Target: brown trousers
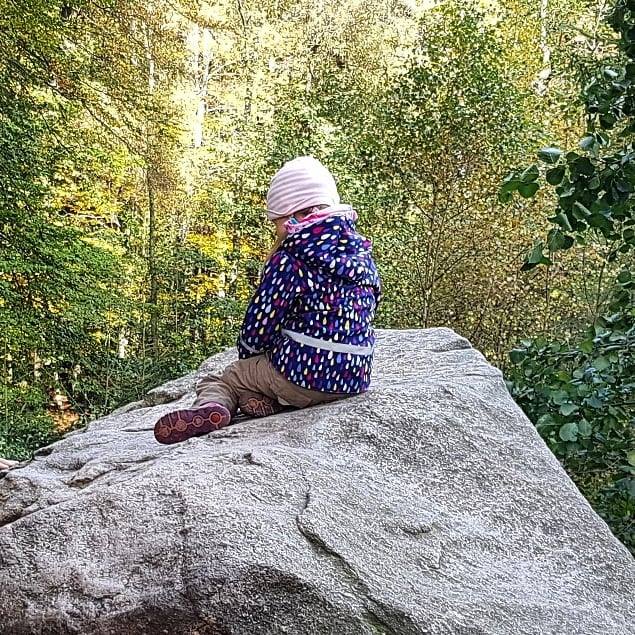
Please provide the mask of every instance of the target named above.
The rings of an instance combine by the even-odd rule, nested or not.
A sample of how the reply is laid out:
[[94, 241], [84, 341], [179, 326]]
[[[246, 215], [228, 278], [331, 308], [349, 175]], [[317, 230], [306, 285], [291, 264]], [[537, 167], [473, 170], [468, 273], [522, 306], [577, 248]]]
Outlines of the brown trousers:
[[249, 358], [236, 361], [227, 366], [222, 373], [208, 376], [199, 381], [196, 388], [197, 396], [193, 407], [197, 407], [209, 402], [215, 402], [224, 405], [233, 416], [242, 402], [256, 393], [276, 400], [283, 405], [288, 405], [300, 408], [337, 400], [351, 396], [346, 393], [329, 393], [311, 390], [293, 384], [274, 368], [263, 354]]

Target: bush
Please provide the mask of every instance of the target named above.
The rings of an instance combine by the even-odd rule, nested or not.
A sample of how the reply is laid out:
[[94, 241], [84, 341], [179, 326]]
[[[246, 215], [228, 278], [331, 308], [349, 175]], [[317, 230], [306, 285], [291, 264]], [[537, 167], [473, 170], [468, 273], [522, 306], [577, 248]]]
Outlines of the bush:
[[4, 386], [6, 400], [5, 407], [11, 407], [10, 411], [5, 412], [0, 427], [0, 457], [6, 457], [16, 460], [22, 460], [29, 459], [37, 448], [50, 444], [60, 437], [60, 433], [56, 428], [53, 418], [46, 412], [46, 400], [40, 391], [34, 389], [18, 388], [9, 389]]
[[615, 534], [630, 550], [635, 552], [635, 425], [633, 393], [635, 385], [635, 311], [631, 302], [631, 307], [600, 320], [589, 330], [587, 339], [574, 343], [548, 342], [544, 340], [525, 340], [510, 355], [512, 363], [508, 376], [508, 386], [513, 397], [536, 426], [538, 431], [594, 508], [605, 520]]
[[[544, 180], [555, 189], [557, 204], [547, 238], [535, 243], [522, 268], [526, 271], [553, 263], [555, 252], [591, 247], [597, 252], [599, 273], [591, 327], [582, 341], [548, 342], [541, 340], [526, 340], [509, 354], [512, 362], [508, 383], [510, 391], [592, 505], [629, 549], [635, 551], [634, 517], [635, 513], [635, 400], [635, 272], [632, 254], [635, 250], [635, 153], [632, 141], [635, 125], [635, 15], [631, 0], [616, 0], [607, 21], [614, 30], [615, 56], [602, 59], [599, 68], [582, 89], [589, 131], [579, 144], [582, 153], [551, 147], [540, 150], [537, 157], [545, 169]], [[499, 197], [502, 202], [509, 201], [515, 192], [528, 199], [537, 193], [542, 170], [537, 164], [510, 173], [502, 184]], [[615, 280], [604, 293], [601, 283], [615, 275]], [[584, 272], [590, 277], [594, 272], [589, 268]]]

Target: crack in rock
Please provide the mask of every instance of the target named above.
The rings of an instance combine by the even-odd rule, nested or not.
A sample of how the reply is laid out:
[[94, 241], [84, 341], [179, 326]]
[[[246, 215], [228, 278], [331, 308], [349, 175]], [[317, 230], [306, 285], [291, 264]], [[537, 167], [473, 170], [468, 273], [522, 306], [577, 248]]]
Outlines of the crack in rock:
[[424, 534], [430, 533], [432, 530], [432, 526], [427, 524], [419, 524], [415, 525], [404, 525], [398, 526], [402, 531], [407, 534], [415, 537], [419, 537]]
[[171, 490], [180, 503], [177, 512], [181, 519], [181, 527], [178, 532], [181, 539], [181, 544], [179, 558], [179, 575], [181, 579], [183, 590], [178, 592], [188, 603], [195, 618], [202, 618], [201, 612], [198, 607], [191, 594], [187, 571], [187, 556], [189, 548], [188, 541], [190, 530], [186, 523], [187, 507], [187, 503], [182, 493], [177, 490]]
[[58, 502], [42, 507], [24, 513], [24, 508], [20, 511], [10, 515], [2, 521], [0, 523], [0, 528], [4, 527], [9, 526], [13, 523], [26, 518], [32, 515], [42, 511], [51, 509], [56, 507], [64, 503], [68, 502], [72, 497], [69, 497]]
[[412, 624], [413, 630], [403, 631], [396, 631], [382, 615], [386, 613], [385, 608], [382, 603], [374, 598], [369, 588], [355, 568], [347, 559], [334, 548], [327, 544], [326, 540], [316, 531], [306, 526], [303, 520], [303, 516], [311, 502], [311, 486], [309, 485], [305, 491], [300, 510], [295, 517], [296, 525], [300, 533], [310, 545], [314, 552], [322, 556], [328, 557], [345, 575], [361, 596], [366, 599], [366, 604], [364, 617], [365, 621], [383, 635], [406, 635], [411, 632], [415, 633], [419, 632], [408, 616], [402, 616]]
[[83, 489], [102, 479], [109, 474], [119, 472], [123, 474], [128, 473], [131, 477], [138, 474], [142, 466], [149, 463], [153, 463], [160, 457], [154, 456], [150, 456], [143, 458], [135, 459], [128, 461], [118, 461], [113, 467], [100, 471], [101, 467], [112, 464], [94, 463], [88, 462], [67, 481], [67, 486], [78, 489]]

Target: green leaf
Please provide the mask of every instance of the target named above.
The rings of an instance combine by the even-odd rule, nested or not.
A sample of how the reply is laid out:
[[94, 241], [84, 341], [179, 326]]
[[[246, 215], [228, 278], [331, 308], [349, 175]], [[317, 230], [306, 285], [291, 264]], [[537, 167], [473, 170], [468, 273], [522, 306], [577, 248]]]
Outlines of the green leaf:
[[599, 117], [601, 127], [605, 129], [609, 129], [615, 124], [617, 120], [615, 116], [610, 113], [605, 114], [601, 114]]
[[527, 183], [520, 183], [518, 186], [518, 191], [522, 197], [527, 198], [531, 198], [538, 191], [539, 187], [537, 183], [533, 182]]
[[527, 263], [535, 265], [540, 263], [544, 257], [543, 252], [543, 244], [544, 243], [540, 242], [535, 245], [527, 258]]
[[571, 247], [573, 243], [573, 239], [564, 235], [559, 229], [551, 229], [548, 235], [547, 242], [548, 249], [551, 251], [555, 251], [565, 249]]
[[583, 352], [588, 354], [592, 352], [594, 348], [594, 343], [593, 339], [589, 339], [582, 341], [579, 345], [579, 349]]
[[577, 180], [581, 174], [582, 176], [588, 177], [594, 174], [595, 169], [593, 164], [588, 157], [580, 157], [570, 166], [570, 170], [575, 177], [576, 178], [572, 180]]
[[587, 135], [589, 136], [585, 136], [579, 143], [579, 146], [584, 149], [587, 149], [595, 143], [595, 138], [591, 135]]
[[635, 478], [626, 478], [616, 482], [616, 486], [622, 484], [623, 489], [628, 492], [631, 498], [635, 498]]
[[520, 175], [520, 179], [522, 183], [527, 184], [534, 182], [539, 176], [539, 171], [537, 165], [533, 164], [524, 170]]
[[552, 415], [548, 413], [541, 415], [538, 419], [536, 425], [542, 427], [544, 427], [553, 424], [554, 422]]
[[592, 153], [596, 153], [598, 146], [597, 141], [593, 135], [589, 135], [580, 140], [579, 146], [583, 149]]
[[555, 186], [561, 183], [564, 176], [566, 170], [564, 166], [559, 166], [546, 171], [546, 179], [548, 183]]
[[546, 163], [555, 164], [558, 160], [562, 154], [562, 150], [554, 147], [544, 147], [538, 151], [538, 158]]
[[578, 430], [578, 425], [574, 422], [570, 422], [565, 424], [560, 428], [559, 433], [560, 438], [564, 441], [569, 441], [574, 442], [577, 440]]
[[594, 368], [598, 371], [602, 371], [610, 366], [610, 362], [603, 356], [599, 356], [593, 360], [592, 364]]
[[630, 465], [635, 466], [635, 450], [634, 450], [627, 452], [627, 460]]
[[573, 205], [573, 213], [576, 218], [583, 220], [591, 216], [591, 212], [588, 208], [578, 201], [575, 201]]
[[526, 356], [526, 351], [519, 349], [513, 349], [509, 354], [510, 359], [512, 363], [517, 364], [521, 363]]
[[562, 390], [557, 390], [552, 392], [551, 393], [551, 399], [556, 405], [560, 405], [567, 402], [569, 396], [567, 392]]
[[516, 190], [520, 182], [516, 176], [514, 171], [506, 176], [500, 188], [500, 192], [512, 192]]
[[591, 227], [595, 227], [602, 228], [609, 230], [612, 228], [612, 224], [610, 220], [609, 220], [604, 216], [600, 214], [593, 214], [588, 218], [588, 222]]
[[591, 389], [589, 385], [585, 384], [579, 384], [576, 391], [578, 395], [584, 397], [588, 395], [591, 391]]
[[623, 285], [631, 281], [631, 272], [628, 270], [622, 270], [618, 275], [617, 279], [619, 283]]
[[572, 227], [570, 223], [568, 218], [564, 212], [560, 211], [554, 216], [549, 218], [549, 220], [557, 224], [565, 230], [572, 231]]
[[562, 415], [567, 416], [579, 410], [579, 408], [576, 404], [570, 403], [565, 403], [560, 406], [560, 411]]
[[513, 193], [510, 191], [499, 191], [498, 195], [498, 199], [500, 203], [505, 204], [509, 202], [513, 197]]
[[600, 336], [605, 334], [606, 332], [606, 323], [602, 320], [601, 316], [594, 321], [593, 327], [596, 336]]
[[624, 180], [617, 180], [619, 181], [615, 181], [615, 185], [616, 189], [620, 192], [627, 193], [632, 191], [632, 187], [630, 183], [628, 181]]
[[585, 419], [580, 420], [582, 421], [577, 422], [578, 430], [579, 434], [584, 437], [589, 437], [592, 433], [592, 427], [590, 423]]

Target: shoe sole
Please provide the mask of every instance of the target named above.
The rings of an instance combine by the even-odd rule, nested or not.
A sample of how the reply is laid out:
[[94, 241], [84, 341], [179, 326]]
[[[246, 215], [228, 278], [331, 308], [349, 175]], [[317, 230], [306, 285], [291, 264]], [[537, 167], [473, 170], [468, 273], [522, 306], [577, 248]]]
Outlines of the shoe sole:
[[254, 396], [247, 399], [240, 407], [241, 412], [246, 415], [252, 417], [264, 417], [273, 415], [280, 412], [285, 408], [270, 398], [265, 396], [259, 398]]
[[157, 441], [162, 444], [172, 444], [184, 441], [195, 436], [201, 436], [229, 425], [231, 418], [230, 410], [219, 404], [213, 404], [199, 408], [182, 410], [169, 413], [160, 418], [154, 427], [154, 435]]

